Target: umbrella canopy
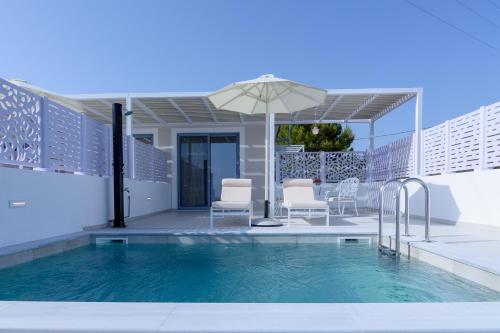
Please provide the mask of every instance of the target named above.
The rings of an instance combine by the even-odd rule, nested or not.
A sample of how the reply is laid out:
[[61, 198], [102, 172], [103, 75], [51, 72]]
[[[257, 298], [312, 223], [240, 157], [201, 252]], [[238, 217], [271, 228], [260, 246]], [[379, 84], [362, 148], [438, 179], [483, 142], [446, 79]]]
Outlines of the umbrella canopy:
[[324, 103], [327, 94], [327, 90], [312, 87], [299, 83], [275, 77], [271, 73], [252, 80], [237, 82], [229, 85], [207, 96], [216, 108], [248, 114], [261, 114], [292, 113], [320, 105]]
[[[327, 90], [312, 87], [299, 83], [275, 77], [271, 73], [252, 80], [237, 82], [229, 85], [207, 96], [216, 108], [231, 111], [248, 114], [266, 114], [265, 147], [265, 197], [264, 218], [267, 219], [269, 214], [269, 199], [270, 195], [269, 190], [270, 175], [274, 173], [274, 158], [272, 151], [270, 154], [271, 147], [270, 136], [271, 128], [270, 124], [271, 120], [271, 115], [278, 113], [291, 113], [318, 106], [324, 103], [327, 94]], [[256, 224], [258, 225], [278, 225], [275, 223], [264, 220]]]

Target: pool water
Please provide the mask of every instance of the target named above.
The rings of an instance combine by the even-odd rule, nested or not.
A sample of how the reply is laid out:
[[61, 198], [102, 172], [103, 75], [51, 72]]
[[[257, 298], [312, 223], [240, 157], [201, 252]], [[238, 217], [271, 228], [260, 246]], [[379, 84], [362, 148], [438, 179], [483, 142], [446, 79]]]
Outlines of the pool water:
[[376, 249], [367, 245], [309, 244], [199, 244], [189, 245], [167, 244], [131, 244], [121, 245], [87, 246], [27, 263], [0, 270], [0, 300], [93, 301], [154, 302], [440, 302], [463, 301], [500, 301], [500, 293], [470, 282], [420, 261], [403, 259], [399, 261], [379, 254]]

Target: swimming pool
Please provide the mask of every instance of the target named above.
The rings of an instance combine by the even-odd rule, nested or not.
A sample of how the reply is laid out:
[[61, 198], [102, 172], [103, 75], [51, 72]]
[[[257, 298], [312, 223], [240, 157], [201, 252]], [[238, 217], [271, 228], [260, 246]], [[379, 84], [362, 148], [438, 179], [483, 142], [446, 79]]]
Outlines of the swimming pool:
[[153, 302], [307, 302], [423, 302], [500, 301], [500, 293], [473, 283], [417, 260], [402, 259], [398, 262], [393, 258], [380, 255], [374, 247], [366, 244], [341, 245], [334, 243], [308, 244], [167, 244], [89, 245], [59, 254], [0, 270], [0, 300], [60, 301]]

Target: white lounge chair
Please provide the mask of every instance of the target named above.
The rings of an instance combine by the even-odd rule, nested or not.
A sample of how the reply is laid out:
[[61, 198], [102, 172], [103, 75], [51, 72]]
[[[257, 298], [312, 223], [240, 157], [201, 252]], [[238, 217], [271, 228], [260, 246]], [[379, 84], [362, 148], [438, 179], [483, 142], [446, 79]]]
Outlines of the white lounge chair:
[[214, 217], [237, 216], [248, 216], [248, 223], [251, 228], [251, 221], [253, 213], [253, 205], [251, 197], [252, 185], [252, 179], [228, 179], [230, 178], [222, 180], [221, 200], [213, 202], [210, 211], [210, 228], [212, 229], [214, 225], [213, 221]]
[[329, 207], [326, 201], [316, 200], [314, 195], [313, 180], [309, 179], [285, 179], [283, 182], [283, 208], [286, 208], [288, 215], [287, 226], [289, 226], [292, 213], [296, 216], [326, 216], [326, 226], [329, 226]]
[[357, 208], [357, 195], [359, 184], [359, 178], [353, 177], [341, 181], [335, 190], [336, 194], [335, 196], [330, 196], [330, 192], [328, 190], [325, 194], [326, 201], [333, 204], [337, 203], [338, 209], [340, 215], [344, 215], [345, 203], [351, 203], [354, 205], [354, 209], [357, 217], [359, 216]]

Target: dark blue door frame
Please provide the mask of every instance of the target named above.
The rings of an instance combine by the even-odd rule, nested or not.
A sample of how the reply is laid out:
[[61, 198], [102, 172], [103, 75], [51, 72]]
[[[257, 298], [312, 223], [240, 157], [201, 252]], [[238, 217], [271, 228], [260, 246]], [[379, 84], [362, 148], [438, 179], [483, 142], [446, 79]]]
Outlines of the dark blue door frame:
[[[224, 136], [236, 136], [236, 165], [235, 165], [237, 177], [240, 177], [240, 134], [237, 132], [215, 132], [213, 133], [179, 133], [177, 136], [177, 171], [177, 201], [179, 210], [194, 210], [207, 209], [211, 206], [212, 198], [211, 155], [211, 137]], [[183, 207], [181, 196], [183, 188], [182, 177], [183, 168], [181, 166], [182, 161], [181, 156], [182, 153], [181, 148], [181, 137], [207, 137], [207, 165], [205, 171], [207, 175], [205, 178], [206, 189], [207, 205], [201, 206], [195, 206]]]

